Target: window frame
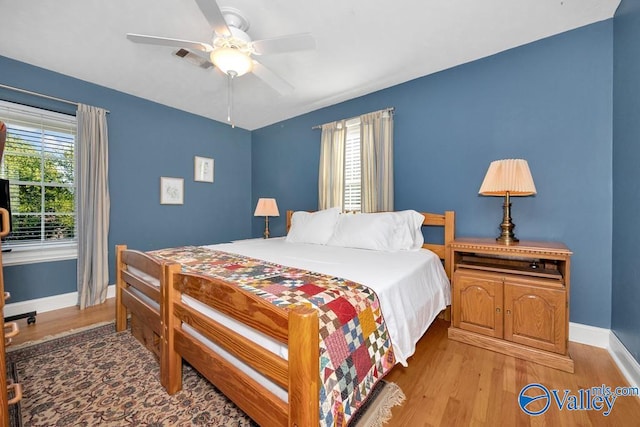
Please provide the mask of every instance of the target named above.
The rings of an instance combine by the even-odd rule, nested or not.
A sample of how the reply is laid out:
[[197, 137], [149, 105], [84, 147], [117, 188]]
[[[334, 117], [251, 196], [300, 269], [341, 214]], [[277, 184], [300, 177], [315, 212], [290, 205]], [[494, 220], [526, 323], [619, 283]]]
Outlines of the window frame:
[[[71, 127], [73, 136], [73, 185], [59, 185], [72, 188], [74, 196], [74, 234], [73, 238], [60, 241], [53, 240], [49, 241], [29, 242], [3, 242], [2, 264], [6, 266], [77, 259], [78, 249], [77, 223], [78, 219], [77, 194], [77, 120], [75, 116], [10, 102], [0, 100], [0, 114], [8, 125], [12, 123], [11, 117], [14, 116], [14, 123], [22, 125], [29, 122], [34, 129], [51, 129], [56, 127], [65, 128]], [[46, 207], [43, 200], [40, 213], [44, 216]], [[18, 184], [23, 181], [9, 179], [11, 184]], [[41, 179], [37, 185], [46, 187], [45, 182]], [[7, 149], [5, 144], [5, 154]]]

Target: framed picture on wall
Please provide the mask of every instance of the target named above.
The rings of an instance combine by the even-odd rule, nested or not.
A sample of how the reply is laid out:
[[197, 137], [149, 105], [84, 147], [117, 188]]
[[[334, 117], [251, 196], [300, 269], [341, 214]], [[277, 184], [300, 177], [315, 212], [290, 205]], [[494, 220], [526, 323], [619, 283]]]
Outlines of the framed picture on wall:
[[160, 204], [179, 205], [183, 204], [183, 194], [184, 182], [183, 178], [161, 177], [161, 181], [160, 188], [161, 186], [160, 200]]
[[194, 163], [194, 180], [200, 182], [205, 182], [214, 183], [214, 159], [205, 157], [195, 156]]

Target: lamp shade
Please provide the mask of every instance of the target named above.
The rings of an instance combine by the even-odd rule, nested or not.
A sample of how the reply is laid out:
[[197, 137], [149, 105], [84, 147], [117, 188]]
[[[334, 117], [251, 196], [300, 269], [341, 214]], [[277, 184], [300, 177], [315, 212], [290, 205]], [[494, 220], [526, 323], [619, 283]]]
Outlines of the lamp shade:
[[259, 198], [254, 214], [254, 216], [270, 216], [272, 217], [279, 216], [279, 213], [276, 201], [274, 198]]
[[490, 164], [478, 194], [490, 196], [504, 196], [507, 192], [511, 196], [527, 196], [536, 194], [536, 189], [527, 161], [522, 159], [505, 159], [494, 161]]
[[237, 49], [229, 47], [220, 47], [222, 48], [217, 48], [211, 52], [210, 56], [212, 63], [227, 75], [231, 72], [235, 73], [235, 76], [241, 76], [252, 70], [253, 63], [250, 57], [246, 54]]

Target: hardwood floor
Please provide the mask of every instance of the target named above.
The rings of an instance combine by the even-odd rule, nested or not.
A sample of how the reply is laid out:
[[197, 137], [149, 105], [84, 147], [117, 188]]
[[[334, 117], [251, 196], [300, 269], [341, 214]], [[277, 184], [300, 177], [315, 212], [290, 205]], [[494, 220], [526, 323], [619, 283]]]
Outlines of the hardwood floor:
[[[393, 419], [385, 426], [637, 426], [640, 419], [640, 397], [617, 397], [609, 416], [604, 416], [601, 410], [561, 410], [552, 402], [548, 410], [540, 416], [528, 416], [518, 407], [518, 395], [523, 387], [531, 383], [540, 383], [550, 390], [558, 389], [561, 399], [566, 393], [577, 396], [580, 390], [605, 385], [612, 388], [628, 385], [605, 349], [570, 343], [570, 351], [575, 363], [575, 374], [570, 374], [447, 339], [448, 322], [437, 320], [418, 344], [416, 353], [409, 361], [409, 367], [396, 366], [386, 379], [399, 385], [408, 397], [403, 405], [393, 409]], [[35, 325], [27, 325], [26, 320], [19, 320], [21, 334], [13, 340], [15, 344], [41, 339], [46, 336], [114, 319], [115, 307], [114, 300], [110, 299], [105, 304], [82, 311], [75, 307], [39, 314]]]
[[604, 416], [603, 411], [559, 409], [553, 401], [545, 413], [538, 416], [528, 416], [518, 407], [518, 396], [523, 387], [531, 383], [540, 383], [550, 390], [557, 389], [561, 398], [565, 395], [564, 390], [569, 390], [569, 394], [578, 395], [579, 390], [605, 385], [612, 388], [628, 385], [606, 350], [570, 342], [570, 353], [575, 363], [575, 373], [571, 374], [447, 339], [448, 322], [437, 320], [418, 344], [416, 353], [409, 360], [409, 368], [398, 366], [387, 376], [387, 380], [397, 382], [408, 397], [403, 406], [393, 410], [392, 426], [407, 426], [623, 426], [640, 425], [640, 397], [617, 397], [610, 415]]
[[26, 342], [38, 340], [48, 336], [54, 335], [74, 329], [82, 328], [90, 325], [115, 319], [115, 298], [110, 298], [103, 304], [82, 310], [77, 307], [71, 307], [37, 314], [35, 324], [28, 325], [26, 319], [21, 319], [17, 320], [20, 330], [20, 334], [13, 338], [13, 345], [18, 345]]

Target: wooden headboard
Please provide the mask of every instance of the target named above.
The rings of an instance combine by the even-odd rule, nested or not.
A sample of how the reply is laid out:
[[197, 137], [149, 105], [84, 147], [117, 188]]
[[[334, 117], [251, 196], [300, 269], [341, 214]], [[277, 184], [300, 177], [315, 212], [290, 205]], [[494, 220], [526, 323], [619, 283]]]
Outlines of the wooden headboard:
[[445, 214], [437, 214], [425, 212], [420, 212], [426, 218], [423, 222], [423, 227], [428, 226], [440, 226], [444, 227], [444, 241], [442, 244], [426, 243], [423, 244], [423, 248], [431, 250], [443, 260], [445, 271], [448, 277], [451, 278], [453, 261], [449, 256], [449, 252], [447, 249], [448, 244], [454, 240], [455, 236], [455, 211], [445, 211]]
[[[448, 256], [447, 246], [455, 237], [455, 211], [447, 211], [443, 214], [439, 214], [424, 212], [420, 212], [425, 218], [423, 222], [423, 227], [428, 226], [444, 227], [444, 240], [443, 244], [425, 243], [422, 247], [432, 251], [443, 260], [446, 274], [450, 279], [452, 271], [452, 261]], [[286, 215], [286, 226], [287, 234], [291, 226], [291, 219], [294, 212], [293, 210], [287, 210]]]

